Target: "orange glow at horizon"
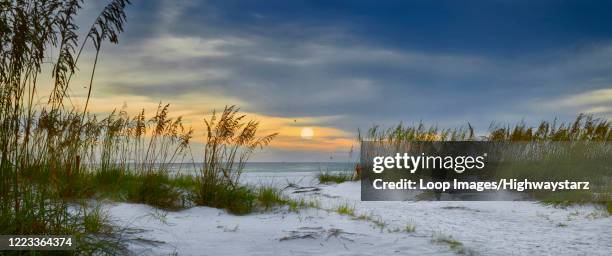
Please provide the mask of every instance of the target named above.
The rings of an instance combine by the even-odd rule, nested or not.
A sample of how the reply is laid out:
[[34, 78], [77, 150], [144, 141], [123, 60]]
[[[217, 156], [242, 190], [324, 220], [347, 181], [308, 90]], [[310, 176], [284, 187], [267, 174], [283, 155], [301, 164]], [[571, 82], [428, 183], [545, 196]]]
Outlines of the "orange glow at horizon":
[[[262, 136], [278, 132], [277, 136], [268, 147], [282, 150], [321, 151], [327, 152], [342, 151], [347, 151], [358, 142], [352, 133], [332, 127], [321, 125], [321, 123], [328, 123], [338, 117], [332, 116], [306, 117], [288, 117], [272, 116], [256, 113], [240, 111], [240, 114], [245, 114], [248, 120], [255, 120], [260, 122], [258, 134]], [[194, 128], [194, 136], [191, 142], [200, 143], [204, 142], [204, 133], [203, 118], [209, 118], [214, 108], [218, 113], [225, 106], [219, 98], [191, 97], [170, 101], [170, 117], [182, 116], [186, 127]], [[124, 110], [131, 115], [135, 115], [145, 108], [145, 114], [148, 118], [153, 115], [159, 103], [146, 97], [136, 96], [114, 96], [102, 98], [91, 98], [89, 110], [102, 116], [106, 115], [114, 110]], [[241, 102], [229, 99], [224, 100], [230, 103], [240, 105], [248, 105]], [[202, 102], [203, 98], [208, 104], [197, 103], [193, 101]], [[79, 103], [78, 98], [72, 99]]]

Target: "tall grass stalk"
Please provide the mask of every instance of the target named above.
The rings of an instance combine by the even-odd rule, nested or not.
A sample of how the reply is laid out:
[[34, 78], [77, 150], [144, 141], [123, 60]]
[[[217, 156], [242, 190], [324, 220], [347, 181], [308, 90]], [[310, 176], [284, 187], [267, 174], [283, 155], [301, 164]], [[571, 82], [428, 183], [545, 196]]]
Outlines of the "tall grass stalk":
[[[97, 142], [99, 124], [94, 116], [88, 115], [86, 106], [82, 111], [66, 106], [66, 100], [70, 98], [70, 81], [77, 69], [78, 56], [86, 45], [94, 45], [96, 57], [100, 52], [102, 43], [109, 41], [115, 44], [126, 20], [124, 9], [130, 2], [126, 0], [111, 0], [96, 19], [84, 40], [80, 41], [77, 35], [78, 27], [74, 21], [82, 2], [78, 0], [50, 0], [46, 1], [1, 1], [0, 7], [0, 234], [76, 234], [78, 238], [84, 221], [70, 213], [69, 198], [73, 197], [84, 184], [81, 180], [84, 170], [82, 163], [85, 158], [95, 155], [91, 149]], [[46, 92], [40, 92], [39, 78], [44, 75], [43, 63], [50, 61], [47, 54], [50, 49], [56, 49], [59, 54], [52, 62], [50, 90]], [[93, 86], [93, 75], [97, 62], [93, 66], [89, 89]], [[39, 95], [50, 95], [41, 101]], [[40, 183], [31, 181], [36, 178]]]
[[[556, 178], [566, 178], [571, 174], [577, 179], [584, 178], [590, 175], [600, 175], [605, 171], [600, 168], [586, 167], [578, 172], [574, 170], [574, 166], [568, 165], [567, 161], [570, 156], [580, 159], [589, 159], [590, 163], [605, 166], [610, 157], [610, 148], [609, 143], [612, 139], [612, 123], [605, 119], [597, 118], [592, 115], [578, 114], [574, 120], [569, 122], [561, 122], [556, 119], [552, 121], [542, 121], [535, 126], [529, 126], [523, 122], [513, 125], [508, 124], [504, 125], [495, 122], [491, 123], [488, 134], [478, 137], [474, 135], [474, 130], [470, 124], [456, 129], [440, 129], [436, 126], [427, 127], [422, 123], [412, 126], [406, 126], [401, 123], [394, 127], [384, 129], [375, 125], [364, 133], [359, 132], [358, 138], [359, 142], [370, 141], [376, 141], [396, 144], [419, 141], [469, 141], [518, 142], [513, 144], [512, 151], [506, 152], [508, 158], [513, 160], [517, 163], [523, 163], [519, 160], [537, 159], [550, 160], [543, 171], [534, 172], [526, 160], [522, 166], [514, 165], [504, 170], [505, 175], [511, 174], [517, 177], [528, 177], [549, 180]], [[605, 192], [610, 193], [609, 182], [609, 174], [598, 179], [595, 185], [603, 187]], [[605, 202], [608, 212], [612, 213], [612, 202]], [[555, 142], [565, 142], [560, 144]]]
[[237, 214], [250, 212], [253, 206], [255, 197], [249, 189], [240, 185], [239, 180], [246, 163], [254, 151], [268, 145], [277, 134], [276, 133], [264, 136], [257, 136], [258, 122], [245, 120], [246, 116], [238, 113], [239, 109], [234, 106], [227, 106], [219, 115], [214, 111], [210, 118], [204, 120], [206, 130], [203, 154], [203, 163], [200, 169], [198, 180], [199, 185], [196, 202], [200, 205], [218, 207], [222, 205], [228, 205], [228, 210]]
[[555, 119], [554, 121], [541, 121], [537, 126], [528, 126], [523, 122], [513, 125], [504, 125], [494, 122], [491, 123], [488, 134], [481, 136], [476, 136], [473, 128], [471, 124], [457, 128], [440, 129], [437, 125], [427, 126], [421, 122], [412, 126], [401, 123], [395, 126], [386, 129], [376, 125], [370, 128], [364, 133], [358, 131], [358, 141], [382, 141], [399, 143], [403, 142], [418, 141], [470, 141], [474, 140], [489, 141], [612, 141], [612, 123], [604, 119], [596, 118], [592, 115], [582, 114], [578, 114], [576, 118], [570, 122], [562, 122]]

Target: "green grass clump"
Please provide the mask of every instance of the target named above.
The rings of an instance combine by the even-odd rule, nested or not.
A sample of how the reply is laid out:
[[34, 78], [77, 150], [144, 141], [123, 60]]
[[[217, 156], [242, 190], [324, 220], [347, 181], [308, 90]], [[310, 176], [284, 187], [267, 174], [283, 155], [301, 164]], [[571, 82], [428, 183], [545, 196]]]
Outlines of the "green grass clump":
[[408, 224], [405, 226], [403, 231], [407, 233], [412, 233], [416, 231], [416, 227], [415, 226], [411, 224]]
[[365, 214], [361, 214], [361, 215], [355, 217], [352, 219], [357, 220], [369, 221], [373, 218], [369, 215]]
[[88, 191], [96, 191], [92, 197], [100, 199], [110, 199], [116, 201], [122, 201], [147, 204], [157, 208], [168, 210], [177, 210], [185, 208], [188, 204], [188, 196], [196, 185], [196, 181], [194, 177], [183, 175], [172, 177], [165, 172], [130, 172], [117, 168], [95, 171], [86, 179], [90, 181]]
[[195, 193], [195, 203], [198, 205], [226, 209], [231, 213], [238, 215], [248, 214], [253, 211], [257, 197], [257, 195], [250, 188], [243, 186], [232, 186], [211, 178], [198, 181], [198, 188]]
[[450, 236], [440, 235], [438, 235], [433, 241], [437, 243], [441, 243], [446, 244], [448, 245], [450, 249], [455, 250], [459, 250], [462, 248], [463, 244]]
[[131, 178], [126, 172], [126, 171], [119, 168], [110, 168], [110, 169], [94, 171], [90, 182], [91, 186], [95, 188], [98, 193], [109, 193], [108, 196], [115, 197], [112, 199], [119, 199], [117, 192], [125, 189], [123, 187], [127, 180]]
[[387, 223], [380, 217], [376, 218], [370, 217], [369, 219], [374, 225], [374, 227], [379, 228], [381, 231], [382, 232], [387, 225]]
[[281, 192], [277, 189], [273, 187], [261, 186], [263, 187], [259, 187], [257, 194], [257, 200], [262, 207], [266, 210], [268, 210], [273, 207], [279, 205], [285, 204], [287, 202], [283, 197]]
[[161, 173], [145, 173], [147, 174], [135, 175], [125, 184], [129, 186], [127, 192], [127, 201], [137, 203], [144, 203], [161, 209], [176, 210], [182, 208], [180, 197], [180, 193], [176, 187], [171, 184], [170, 179], [167, 174]]
[[336, 211], [338, 214], [351, 216], [355, 216], [355, 207], [348, 204], [348, 203], [345, 203], [341, 204], [336, 207]]
[[308, 208], [320, 208], [320, 204], [319, 201], [313, 200], [308, 201], [304, 198], [300, 198], [299, 200], [290, 199], [286, 199], [285, 202], [289, 207], [289, 211], [292, 212], [297, 212], [301, 209]]
[[101, 206], [99, 205], [92, 207], [83, 207], [82, 215], [83, 223], [83, 227], [87, 234], [98, 234], [102, 233], [109, 234], [112, 230], [108, 224], [108, 213], [104, 212]]
[[300, 203], [297, 201], [288, 201], [289, 211], [292, 212], [298, 212], [300, 208]]
[[[222, 202], [225, 204], [225, 208], [231, 213], [239, 215], [251, 213], [255, 204], [256, 195], [251, 190], [246, 187], [240, 187], [229, 189], [221, 189], [221, 199], [225, 198]], [[219, 207], [223, 208], [222, 203]], [[219, 203], [220, 201], [216, 201]]]
[[342, 183], [348, 181], [352, 181], [359, 180], [352, 173], [340, 172], [321, 172], [317, 175], [317, 179], [318, 179], [320, 183]]

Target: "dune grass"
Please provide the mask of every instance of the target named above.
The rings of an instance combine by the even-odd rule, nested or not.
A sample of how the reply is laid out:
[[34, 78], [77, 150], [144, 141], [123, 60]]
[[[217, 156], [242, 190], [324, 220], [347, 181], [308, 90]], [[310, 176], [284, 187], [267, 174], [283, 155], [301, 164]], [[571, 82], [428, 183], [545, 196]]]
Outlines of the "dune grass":
[[[572, 170], [570, 165], [564, 163], [569, 161], [566, 157], [564, 161], [559, 161], [569, 154], [589, 158], [591, 164], [604, 164], [610, 157], [610, 150], [609, 143], [612, 139], [612, 123], [605, 119], [597, 118], [592, 115], [578, 114], [574, 120], [569, 122], [553, 121], [543, 121], [532, 127], [523, 122], [513, 125], [491, 122], [488, 133], [481, 136], [476, 136], [473, 128], [469, 123], [465, 126], [454, 129], [441, 129], [434, 125], [427, 126], [421, 122], [412, 126], [402, 124], [386, 129], [374, 125], [364, 133], [359, 132], [358, 138], [361, 142], [366, 141], [379, 141], [394, 144], [417, 141], [482, 141], [505, 142], [518, 142], [514, 144], [536, 145], [528, 150], [522, 150], [518, 146], [516, 154], [511, 155], [514, 160], [523, 157], [532, 157], [535, 153], [542, 158], [551, 160], [549, 165], [541, 171], [537, 172], [531, 171], [527, 162], [514, 161], [519, 165], [513, 165], [503, 170], [517, 176], [533, 177], [537, 174], [539, 178], [550, 179], [557, 176], [563, 170], [565, 175], [572, 173], [578, 177], [584, 177], [586, 170], [579, 172]], [[580, 201], [569, 201], [547, 197], [542, 199], [544, 203], [557, 204], [566, 204], [583, 203]], [[609, 183], [609, 176], [599, 179], [603, 184], [595, 184], [608, 188], [607, 193], [612, 193], [605, 180]], [[548, 142], [567, 142], [572, 146], [559, 151], [561, 146]], [[612, 202], [597, 202], [606, 206], [608, 212], [612, 213], [611, 208]], [[571, 193], [578, 198], [578, 193], [592, 193], [589, 191], [570, 191], [564, 193]], [[533, 196], [540, 199], [540, 195], [534, 192]], [[601, 168], [590, 168], [594, 170], [601, 170]], [[601, 175], [601, 173], [596, 173], [592, 175]], [[521, 162], [526, 166], [520, 166]]]
[[[103, 215], [87, 210], [88, 206], [75, 201], [90, 187], [86, 181], [88, 177], [81, 163], [86, 159], [94, 156], [90, 146], [97, 144], [99, 122], [87, 110], [93, 79], [93, 73], [88, 85], [89, 92], [83, 109], [68, 108], [70, 80], [76, 72], [81, 50], [87, 45], [94, 46], [96, 57], [93, 64], [92, 74], [95, 68], [102, 44], [107, 42], [118, 43], [118, 34], [122, 32], [126, 17], [124, 10], [130, 1], [122, 0], [111, 0], [96, 19], [83, 40], [79, 41], [75, 17], [80, 8], [81, 1], [52, 0], [43, 2], [37, 1], [3, 1], [0, 19], [0, 222], [0, 234], [67, 234], [76, 236], [79, 253], [90, 254], [94, 251], [112, 252], [112, 248], [87, 232], [92, 231], [102, 232]], [[50, 74], [43, 74], [43, 64], [49, 61], [47, 53], [53, 46], [58, 53], [56, 58], [50, 60], [53, 67]], [[42, 87], [38, 83], [42, 75], [52, 77], [50, 86]], [[44, 93], [37, 88], [50, 88]], [[48, 99], [39, 97], [48, 94]], [[63, 255], [71, 252], [58, 252]]]
[[323, 184], [328, 183], [342, 183], [348, 181], [352, 181], [359, 180], [359, 178], [352, 173], [346, 172], [333, 172], [328, 171], [324, 172], [319, 172], [317, 175], [318, 182]]
[[[251, 189], [240, 184], [239, 180], [246, 163], [254, 151], [268, 145], [277, 134], [272, 134], [260, 137], [256, 135], [259, 123], [255, 121], [245, 121], [245, 116], [238, 114], [238, 109], [231, 105], [218, 115], [215, 111], [210, 118], [205, 120], [206, 136], [204, 144], [203, 163], [197, 176], [197, 190], [195, 194], [195, 201], [197, 205], [225, 208], [236, 214], [246, 214], [253, 210], [257, 196]], [[273, 196], [270, 190], [263, 190], [261, 196], [266, 204], [273, 203], [265, 195]]]
[[529, 126], [523, 122], [513, 125], [508, 124], [506, 125], [494, 122], [490, 124], [488, 133], [481, 136], [476, 136], [474, 128], [471, 124], [457, 128], [442, 129], [435, 125], [427, 126], [421, 122], [415, 125], [406, 125], [401, 123], [396, 126], [385, 129], [378, 126], [373, 126], [364, 133], [359, 131], [358, 137], [359, 141], [378, 141], [395, 142], [426, 141], [468, 141], [472, 140], [493, 141], [570, 141], [612, 141], [612, 123], [604, 119], [596, 118], [592, 115], [582, 114], [578, 114], [576, 118], [570, 122], [562, 122], [557, 120], [551, 121], [542, 120], [537, 126]]
[[462, 246], [463, 244], [450, 236], [441, 235], [437, 235], [432, 241], [436, 243], [439, 243], [446, 244], [453, 250], [459, 250]]
[[411, 224], [407, 224], [404, 228], [403, 231], [407, 233], [412, 233], [416, 231], [416, 229], [415, 225]]
[[[91, 199], [143, 203], [167, 210], [178, 210], [196, 204], [224, 208], [231, 212], [241, 214], [251, 212], [258, 203], [258, 195], [266, 207], [271, 207], [270, 199], [254, 190], [240, 185], [238, 181], [246, 160], [256, 150], [268, 144], [274, 135], [256, 137], [258, 123], [254, 121], [241, 122], [245, 117], [237, 114], [237, 108], [228, 107], [217, 120], [215, 115], [207, 121], [208, 135], [204, 154], [205, 162], [198, 176], [183, 176], [170, 173], [170, 164], [177, 162], [188, 162], [192, 154], [190, 146], [193, 130], [184, 127], [182, 117], [170, 117], [168, 105], [159, 105], [154, 115], [148, 117], [143, 109], [139, 114], [131, 116], [123, 109], [102, 117], [89, 113], [88, 107], [95, 76], [95, 68], [104, 42], [116, 43], [126, 20], [125, 10], [129, 0], [111, 0], [96, 19], [84, 39], [79, 40], [75, 18], [81, 7], [81, 1], [51, 0], [46, 2], [24, 1], [2, 3], [3, 15], [0, 15], [0, 101], [0, 234], [67, 234], [77, 236], [77, 251], [58, 254], [116, 254], [120, 246], [107, 242], [111, 232], [103, 211], [86, 203]], [[85, 46], [93, 46], [95, 55], [92, 69], [85, 71], [90, 78], [86, 87], [88, 91], [86, 99], [77, 105], [71, 97], [72, 77], [77, 74], [81, 51]], [[50, 86], [39, 86], [39, 79], [42, 75], [52, 77]], [[59, 54], [52, 60], [48, 55], [52, 46]], [[42, 65], [50, 62], [53, 67], [48, 74]], [[78, 110], [75, 105], [84, 106]]]
[[355, 207], [354, 205], [350, 205], [347, 201], [346, 203], [342, 203], [337, 206], [335, 210], [338, 214], [351, 216], [355, 216]]
[[281, 192], [277, 189], [273, 187], [267, 187], [263, 186], [258, 188], [257, 199], [259, 203], [260, 203], [265, 210], [271, 209], [272, 207], [286, 203], [286, 201], [283, 197]]

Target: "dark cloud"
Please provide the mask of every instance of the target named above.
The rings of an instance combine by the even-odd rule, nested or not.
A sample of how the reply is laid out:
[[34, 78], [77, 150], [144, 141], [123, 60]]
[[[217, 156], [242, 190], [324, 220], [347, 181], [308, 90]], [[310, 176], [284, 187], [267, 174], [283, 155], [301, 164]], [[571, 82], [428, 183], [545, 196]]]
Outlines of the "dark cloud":
[[[532, 5], [516, 4], [509, 1], [490, 1], [468, 4], [451, 1], [432, 4], [428, 1], [404, 3], [387, 2], [378, 4], [357, 1], [316, 3], [312, 2], [276, 1], [255, 4], [248, 1], [176, 2], [137, 1], [130, 9], [127, 35], [121, 45], [109, 51], [116, 58], [130, 58], [136, 75], [165, 72], [169, 76], [183, 76], [181, 80], [163, 79], [143, 83], [124, 79], [110, 82], [108, 91], [112, 92], [157, 97], [177, 96], [196, 93], [235, 97], [249, 103], [249, 110], [277, 116], [342, 116], [328, 125], [351, 131], [377, 123], [387, 124], [405, 120], [422, 120], [443, 126], [470, 123], [486, 128], [490, 120], [513, 121], [520, 118], [565, 117], [575, 114], [580, 108], [538, 109], [539, 103], [574, 94], [611, 87], [612, 49], [609, 43], [612, 33], [601, 24], [611, 24], [610, 17], [602, 12], [607, 3], [591, 2], [551, 2]], [[164, 40], [170, 38], [186, 39], [180, 45]]]

